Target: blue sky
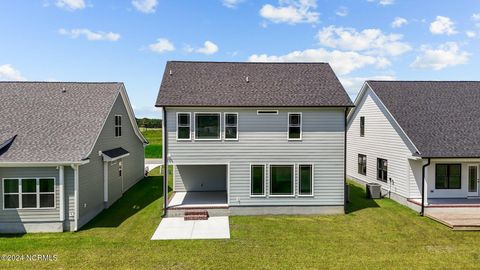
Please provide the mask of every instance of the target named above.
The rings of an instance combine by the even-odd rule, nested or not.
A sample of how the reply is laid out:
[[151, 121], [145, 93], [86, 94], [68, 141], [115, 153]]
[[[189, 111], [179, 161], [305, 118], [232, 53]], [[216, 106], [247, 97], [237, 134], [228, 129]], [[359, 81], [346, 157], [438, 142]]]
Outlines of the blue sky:
[[330, 63], [353, 99], [365, 79], [434, 80], [479, 80], [480, 46], [480, 0], [466, 0], [342, 0], [338, 1], [298, 0], [128, 0], [1, 0], [0, 5], [0, 80], [81, 81], [121, 81], [125, 84], [137, 116], [160, 117], [153, 108], [166, 61], [171, 60], [243, 61], [321, 61]]

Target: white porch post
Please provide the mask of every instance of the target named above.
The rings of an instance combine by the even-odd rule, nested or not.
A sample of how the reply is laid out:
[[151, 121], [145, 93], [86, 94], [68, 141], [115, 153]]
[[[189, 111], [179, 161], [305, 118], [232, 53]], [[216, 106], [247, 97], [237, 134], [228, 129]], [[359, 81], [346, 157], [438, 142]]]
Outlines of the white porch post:
[[65, 197], [64, 178], [64, 166], [59, 166], [59, 188], [60, 212], [60, 221], [62, 222], [62, 226], [65, 219]]
[[424, 195], [423, 193], [424, 199], [424, 204], [427, 205], [428, 205], [428, 199], [429, 187], [428, 183], [429, 175], [429, 167], [431, 166], [427, 166], [425, 169], [424, 189]]
[[75, 206], [74, 231], [77, 231], [78, 229], [79, 213], [79, 166], [77, 165], [72, 164], [71, 167], [73, 168], [74, 172], [74, 202]]
[[108, 161], [104, 161], [104, 167], [103, 165], [104, 171], [104, 208], [107, 208], [108, 202]]

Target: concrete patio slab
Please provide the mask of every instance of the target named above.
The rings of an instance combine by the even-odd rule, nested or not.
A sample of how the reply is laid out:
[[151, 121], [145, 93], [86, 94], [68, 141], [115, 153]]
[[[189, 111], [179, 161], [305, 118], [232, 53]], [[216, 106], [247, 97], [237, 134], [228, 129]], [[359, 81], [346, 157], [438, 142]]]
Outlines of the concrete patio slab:
[[458, 207], [454, 208], [427, 208], [425, 214], [432, 219], [445, 225], [449, 227], [454, 230], [473, 230], [477, 231], [480, 230], [480, 208], [464, 207]]
[[211, 217], [207, 220], [196, 220], [186, 221], [181, 217], [177, 217], [163, 218], [159, 226], [150, 240], [178, 240], [185, 239], [183, 240], [198, 239], [230, 239], [229, 218], [221, 216], [223, 217]]

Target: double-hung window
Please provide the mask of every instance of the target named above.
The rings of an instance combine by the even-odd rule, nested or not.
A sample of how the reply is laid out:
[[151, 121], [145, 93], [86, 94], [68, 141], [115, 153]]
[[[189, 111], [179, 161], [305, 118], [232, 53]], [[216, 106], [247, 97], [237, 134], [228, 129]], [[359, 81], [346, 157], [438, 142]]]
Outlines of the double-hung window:
[[388, 161], [385, 159], [383, 159], [377, 158], [377, 180], [385, 182], [387, 182], [388, 172]]
[[461, 189], [461, 164], [436, 164], [435, 187], [437, 189]]
[[270, 195], [275, 196], [294, 196], [294, 165], [270, 165]]
[[190, 122], [191, 113], [177, 113], [177, 139], [180, 140], [190, 140], [191, 136], [190, 127], [191, 127]]
[[3, 195], [4, 209], [28, 209], [51, 208], [55, 207], [55, 178], [10, 178], [8, 179], [3, 179]]
[[367, 170], [367, 156], [362, 154], [358, 154], [358, 173], [366, 176]]
[[312, 196], [313, 194], [313, 166], [311, 165], [299, 165], [299, 187], [298, 192], [299, 192], [298, 196]]
[[115, 126], [114, 124], [115, 132], [115, 137], [121, 137], [122, 135], [122, 116], [120, 115], [115, 115]]
[[265, 196], [265, 165], [251, 165], [250, 172], [250, 177], [251, 177], [250, 181], [251, 196]]
[[225, 113], [224, 118], [225, 116], [225, 131], [224, 129], [225, 135], [225, 140], [237, 140], [238, 138], [238, 113]]
[[220, 140], [220, 113], [195, 113], [195, 140]]
[[302, 114], [300, 113], [288, 113], [288, 140], [301, 140], [302, 138]]

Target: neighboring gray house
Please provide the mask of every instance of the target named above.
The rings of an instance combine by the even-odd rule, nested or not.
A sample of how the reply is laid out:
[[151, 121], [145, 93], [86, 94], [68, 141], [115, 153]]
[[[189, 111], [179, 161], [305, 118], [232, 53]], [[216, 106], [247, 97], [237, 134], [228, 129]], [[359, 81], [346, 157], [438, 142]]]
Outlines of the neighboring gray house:
[[480, 101], [480, 82], [422, 81], [366, 81], [355, 102], [356, 108], [349, 116], [348, 128], [347, 167], [349, 176], [363, 183], [372, 182], [381, 184], [384, 191], [396, 200], [423, 213], [424, 208], [480, 205], [479, 197], [480, 149], [479, 143], [480, 133], [480, 111], [478, 105]]
[[123, 83], [79, 83], [45, 82], [0, 82], [0, 140], [0, 233], [76, 231], [119, 198], [130, 187], [144, 176], [144, 144], [147, 143], [136, 126], [135, 118], [124, 87]]
[[182, 214], [180, 209], [207, 208], [211, 214], [216, 211], [228, 214], [297, 214], [320, 213], [344, 213], [346, 114], [353, 105], [328, 63], [245, 63], [223, 62], [189, 62], [173, 61], [167, 63], [156, 105], [163, 109], [163, 120], [165, 174], [167, 165], [173, 165], [174, 195], [168, 200], [165, 194], [168, 215]]

